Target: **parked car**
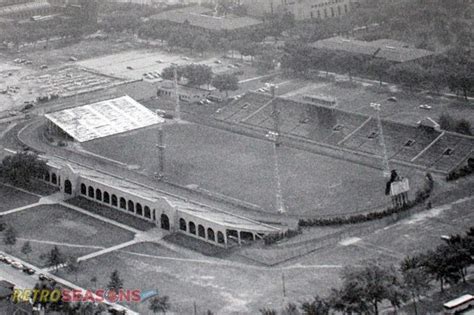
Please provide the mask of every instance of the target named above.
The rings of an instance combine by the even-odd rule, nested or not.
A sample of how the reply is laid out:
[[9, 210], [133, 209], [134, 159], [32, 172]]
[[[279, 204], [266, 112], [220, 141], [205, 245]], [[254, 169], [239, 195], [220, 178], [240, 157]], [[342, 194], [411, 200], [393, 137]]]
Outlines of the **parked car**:
[[75, 61], [74, 62], [78, 60], [76, 57], [71, 56], [70, 58], [69, 56], [69, 60], [71, 61]]
[[49, 67], [46, 65], [41, 65], [40, 68], [42, 70], [46, 69]]
[[390, 96], [387, 100], [392, 102], [396, 102], [399, 100], [395, 97], [393, 96], [391, 98]]
[[222, 98], [218, 96], [214, 95], [209, 95], [208, 94], [207, 99], [213, 102], [222, 102]]
[[432, 106], [425, 104], [421, 104], [419, 107], [419, 108], [428, 110], [432, 109]]
[[127, 66], [126, 69], [131, 70], [133, 70], [133, 67], [129, 66]]
[[11, 266], [15, 268], [16, 269], [23, 269], [24, 267], [21, 263], [16, 261], [12, 261]]
[[7, 257], [6, 257], [4, 261], [6, 264], [12, 264], [13, 262], [13, 260], [11, 258]]
[[24, 112], [25, 112], [29, 110], [35, 106], [31, 103], [26, 103], [28, 104], [25, 104], [23, 108], [19, 111]]
[[23, 272], [27, 273], [27, 274], [31, 275], [35, 274], [35, 270], [26, 266], [23, 268]]
[[5, 262], [6, 256], [1, 254], [0, 255], [0, 262]]

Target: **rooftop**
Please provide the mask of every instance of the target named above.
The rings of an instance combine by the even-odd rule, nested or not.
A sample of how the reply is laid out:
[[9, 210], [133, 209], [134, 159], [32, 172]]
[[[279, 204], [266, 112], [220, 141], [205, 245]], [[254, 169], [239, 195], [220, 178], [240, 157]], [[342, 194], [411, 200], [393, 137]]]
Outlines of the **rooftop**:
[[137, 129], [164, 122], [164, 119], [158, 116], [151, 111], [128, 96], [124, 96], [118, 98], [73, 108], [51, 113], [45, 115], [46, 118], [52, 122], [77, 141], [83, 142], [112, 135]]
[[166, 11], [151, 17], [153, 19], [160, 20], [164, 20], [176, 23], [188, 23], [193, 26], [215, 31], [224, 30], [236, 30], [261, 24], [262, 22], [256, 19], [249, 17], [243, 17], [231, 15], [224, 16], [214, 16], [211, 9], [198, 6], [192, 6], [174, 10]]
[[18, 13], [19, 12], [33, 10], [44, 8], [48, 8], [51, 7], [47, 0], [37, 0], [33, 2], [19, 4], [11, 5], [3, 7], [0, 7], [0, 16]]
[[316, 48], [323, 49], [344, 51], [357, 54], [372, 56], [385, 59], [389, 61], [398, 62], [406, 62], [432, 55], [434, 53], [431, 51], [409, 47], [406, 43], [388, 39], [382, 39], [370, 42], [353, 39], [349, 39], [341, 37], [333, 37], [317, 41], [311, 44], [311, 47]]

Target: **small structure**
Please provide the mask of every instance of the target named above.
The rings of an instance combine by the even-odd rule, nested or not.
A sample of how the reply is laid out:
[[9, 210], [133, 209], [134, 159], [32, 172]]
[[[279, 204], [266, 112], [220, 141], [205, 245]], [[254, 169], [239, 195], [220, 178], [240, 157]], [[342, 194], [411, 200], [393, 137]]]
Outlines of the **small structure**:
[[410, 189], [409, 182], [408, 178], [401, 178], [397, 173], [395, 169], [391, 171], [390, 179], [387, 183], [386, 190], [386, 194], [391, 196], [393, 206], [398, 208], [403, 206], [408, 203], [408, 193]]
[[463, 315], [474, 314], [474, 298], [471, 294], [467, 294], [459, 297], [453, 300], [447, 302], [443, 304], [444, 312], [445, 315]]
[[204, 89], [197, 87], [192, 87], [178, 84], [177, 88], [173, 81], [166, 80], [162, 82], [157, 86], [157, 96], [162, 97], [175, 97], [177, 91], [180, 101], [190, 103], [195, 103], [207, 97], [211, 92], [210, 90]]
[[164, 119], [154, 113], [128, 96], [124, 96], [118, 98], [73, 108], [51, 113], [45, 115], [49, 122], [48, 127], [49, 131], [64, 134], [79, 142], [83, 142], [137, 129], [164, 122]]

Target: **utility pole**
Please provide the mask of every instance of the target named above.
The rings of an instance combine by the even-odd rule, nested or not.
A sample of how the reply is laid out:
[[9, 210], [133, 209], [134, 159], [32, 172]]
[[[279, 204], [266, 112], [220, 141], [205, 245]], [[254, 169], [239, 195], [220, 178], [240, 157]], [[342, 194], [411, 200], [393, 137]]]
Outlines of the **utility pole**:
[[388, 159], [386, 146], [383, 133], [383, 129], [381, 120], [380, 115], [381, 108], [381, 104], [377, 103], [370, 103], [370, 106], [375, 110], [378, 127], [380, 139], [380, 144], [382, 148], [382, 152], [383, 170], [384, 177], [389, 178], [391, 173], [390, 171]]
[[174, 75], [175, 93], [176, 101], [175, 108], [176, 120], [180, 121], [181, 120], [180, 109], [180, 103], [178, 89], [178, 81], [177, 66], [175, 66], [174, 69]]
[[158, 163], [159, 163], [158, 167], [158, 171], [159, 172], [155, 173], [158, 180], [162, 180], [164, 176], [165, 150], [164, 137], [164, 133], [162, 125], [164, 123], [159, 123], [158, 128], [158, 144], [157, 142], [156, 146], [158, 149]]
[[277, 186], [276, 189], [276, 201], [277, 211], [280, 213], [286, 213], [282, 192], [280, 173], [278, 157], [278, 148], [281, 144], [280, 135], [280, 114], [275, 101], [275, 87], [273, 84], [271, 87], [272, 99], [273, 113], [274, 119], [273, 144], [274, 169], [275, 178]]

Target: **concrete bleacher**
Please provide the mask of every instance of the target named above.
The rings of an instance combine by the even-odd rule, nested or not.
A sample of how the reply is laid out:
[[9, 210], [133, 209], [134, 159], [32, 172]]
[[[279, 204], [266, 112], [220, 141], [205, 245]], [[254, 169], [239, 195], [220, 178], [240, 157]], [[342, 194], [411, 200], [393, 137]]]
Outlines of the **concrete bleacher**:
[[[215, 118], [269, 130], [273, 130], [275, 126], [275, 120], [274, 109], [278, 110], [280, 117], [280, 133], [291, 135], [364, 153], [378, 155], [382, 154], [380, 143], [378, 126], [376, 118], [354, 113], [346, 112], [338, 109], [282, 98], [277, 98], [271, 103], [271, 95], [251, 92], [224, 108]], [[459, 165], [474, 149], [474, 138], [446, 132], [442, 136], [442, 132], [426, 126], [413, 126], [401, 124], [396, 122], [383, 120], [382, 124], [387, 153], [389, 159], [415, 164], [424, 167], [446, 172]], [[452, 150], [450, 155], [445, 154], [447, 148]]]

